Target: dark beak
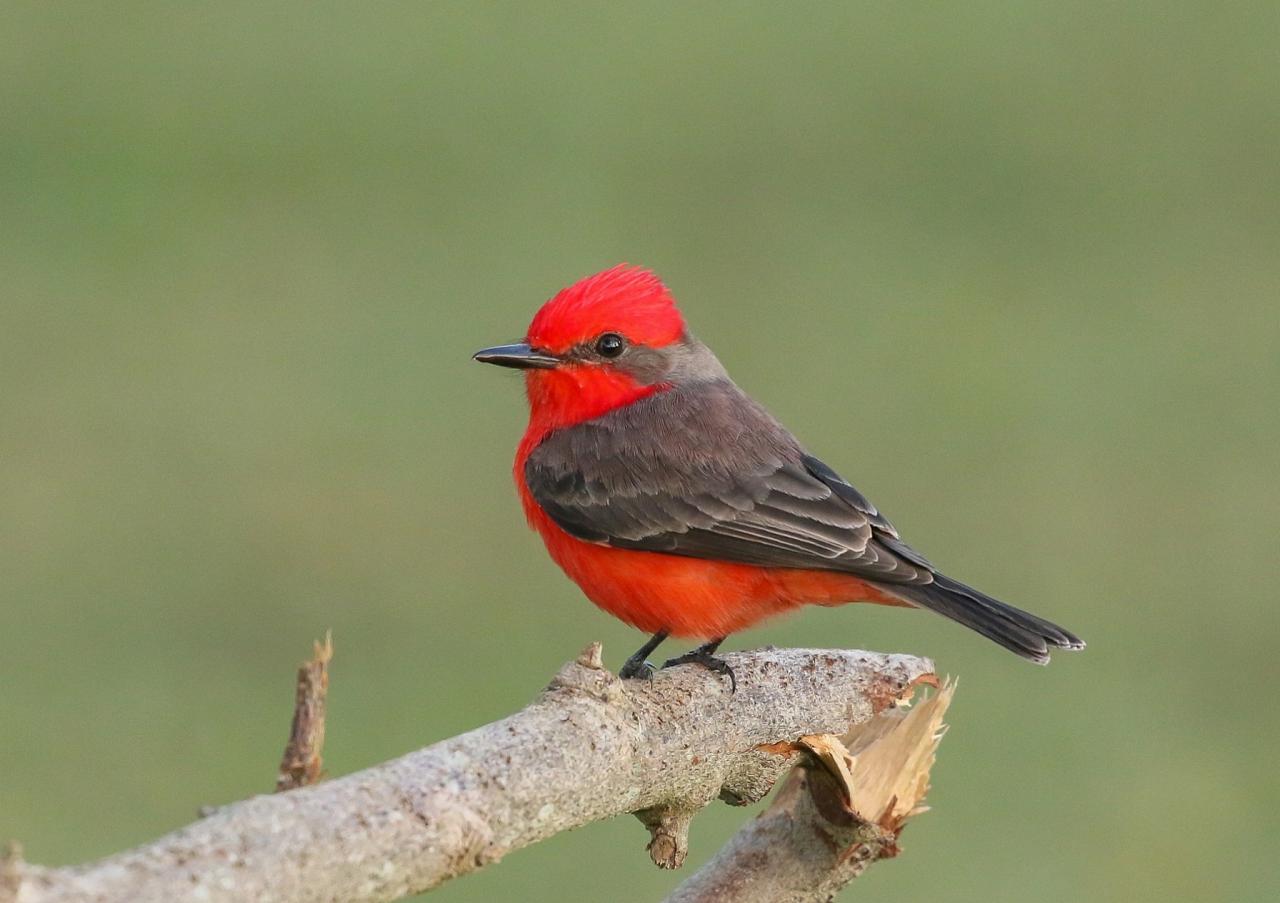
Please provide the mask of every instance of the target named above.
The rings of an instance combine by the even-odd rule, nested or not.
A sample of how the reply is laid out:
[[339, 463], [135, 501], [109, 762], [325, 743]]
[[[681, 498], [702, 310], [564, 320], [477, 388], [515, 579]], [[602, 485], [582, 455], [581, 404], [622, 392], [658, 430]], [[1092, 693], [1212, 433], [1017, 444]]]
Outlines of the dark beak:
[[475, 353], [473, 359], [480, 362], [518, 369], [547, 369], [554, 368], [561, 362], [559, 358], [533, 349], [526, 342], [485, 348]]

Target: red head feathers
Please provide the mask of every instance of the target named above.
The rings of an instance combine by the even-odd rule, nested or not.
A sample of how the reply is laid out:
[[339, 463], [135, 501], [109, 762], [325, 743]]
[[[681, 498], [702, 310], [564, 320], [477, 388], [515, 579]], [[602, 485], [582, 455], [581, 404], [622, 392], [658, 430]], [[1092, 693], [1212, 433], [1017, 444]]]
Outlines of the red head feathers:
[[633, 343], [661, 347], [676, 340], [683, 334], [685, 323], [668, 289], [655, 274], [644, 268], [622, 264], [583, 279], [558, 293], [539, 310], [529, 327], [526, 339], [531, 346], [555, 354], [563, 354], [576, 344], [591, 341], [603, 333], [616, 331]]

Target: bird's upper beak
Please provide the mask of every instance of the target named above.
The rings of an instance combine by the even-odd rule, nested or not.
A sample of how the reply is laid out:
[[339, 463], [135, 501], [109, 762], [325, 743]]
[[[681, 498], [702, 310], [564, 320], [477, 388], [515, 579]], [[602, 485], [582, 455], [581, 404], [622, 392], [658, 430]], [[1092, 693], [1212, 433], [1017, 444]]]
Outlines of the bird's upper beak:
[[558, 357], [534, 349], [527, 343], [514, 343], [516, 344], [501, 345], [483, 349], [473, 354], [473, 359], [480, 362], [521, 369], [551, 369], [562, 363]]

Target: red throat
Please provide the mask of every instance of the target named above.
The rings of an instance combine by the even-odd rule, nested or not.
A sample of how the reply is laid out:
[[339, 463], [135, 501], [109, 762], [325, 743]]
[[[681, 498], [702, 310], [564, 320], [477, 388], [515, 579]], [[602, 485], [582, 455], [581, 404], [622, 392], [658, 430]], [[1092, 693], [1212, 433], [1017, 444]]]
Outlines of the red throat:
[[517, 457], [517, 467], [522, 466], [524, 458], [550, 432], [590, 420], [668, 388], [665, 384], [642, 385], [623, 372], [605, 368], [585, 366], [568, 366], [550, 370], [532, 370], [525, 373], [527, 395], [530, 407], [530, 420]]

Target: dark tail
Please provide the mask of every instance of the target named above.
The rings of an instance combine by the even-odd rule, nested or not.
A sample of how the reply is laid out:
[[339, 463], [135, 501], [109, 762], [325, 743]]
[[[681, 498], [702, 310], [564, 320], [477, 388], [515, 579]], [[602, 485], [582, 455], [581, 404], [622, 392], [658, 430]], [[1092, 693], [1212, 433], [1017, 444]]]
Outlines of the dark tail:
[[938, 613], [972, 629], [1022, 657], [1040, 664], [1048, 664], [1050, 647], [1073, 651], [1085, 648], [1085, 643], [1072, 633], [1046, 620], [997, 600], [942, 574], [935, 574], [934, 583], [921, 586], [894, 586], [894, 591], [916, 605]]

